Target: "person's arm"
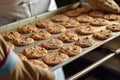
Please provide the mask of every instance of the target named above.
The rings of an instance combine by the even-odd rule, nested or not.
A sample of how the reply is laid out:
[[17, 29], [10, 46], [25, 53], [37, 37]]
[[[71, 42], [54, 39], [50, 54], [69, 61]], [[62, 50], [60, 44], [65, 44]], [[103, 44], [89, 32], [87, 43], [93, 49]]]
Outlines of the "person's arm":
[[49, 70], [44, 69], [34, 65], [30, 64], [29, 63], [25, 61], [21, 61], [17, 55], [11, 50], [7, 48], [5, 40], [1, 37], [3, 36], [0, 36], [0, 80], [54, 80], [54, 74]]

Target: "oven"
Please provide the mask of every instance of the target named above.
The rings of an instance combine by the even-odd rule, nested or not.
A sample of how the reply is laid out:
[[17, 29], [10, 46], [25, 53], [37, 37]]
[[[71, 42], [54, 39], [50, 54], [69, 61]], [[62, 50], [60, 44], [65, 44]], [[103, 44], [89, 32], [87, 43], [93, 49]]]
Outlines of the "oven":
[[88, 52], [87, 54], [64, 66], [63, 68], [66, 79], [67, 80], [120, 80], [120, 57], [119, 52], [120, 44], [119, 40], [120, 42], [120, 36], [119, 36], [114, 39], [93, 50], [93, 51]]

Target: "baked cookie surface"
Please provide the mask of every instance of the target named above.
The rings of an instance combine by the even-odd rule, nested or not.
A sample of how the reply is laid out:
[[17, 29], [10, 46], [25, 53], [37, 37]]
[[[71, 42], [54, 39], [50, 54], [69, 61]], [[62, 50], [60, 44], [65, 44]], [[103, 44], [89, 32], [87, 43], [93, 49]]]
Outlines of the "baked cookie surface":
[[19, 46], [24, 46], [34, 43], [34, 39], [27, 37], [22, 37], [24, 36], [17, 38], [13, 40], [14, 45]]
[[90, 16], [94, 18], [102, 18], [104, 15], [105, 14], [100, 11], [93, 11], [89, 13], [89, 17]]
[[103, 18], [107, 20], [113, 21], [118, 20], [120, 20], [120, 15], [114, 14], [106, 14], [106, 16], [105, 14]]
[[20, 33], [19, 33], [15, 31], [8, 31], [10, 32], [5, 32], [1, 34], [4, 39], [8, 41], [11, 40], [16, 39], [14, 38], [19, 38], [20, 37]]
[[48, 20], [39, 20], [36, 24], [37, 27], [40, 28], [47, 28], [53, 26], [54, 24], [52, 21]]
[[64, 22], [61, 24], [67, 28], [74, 28], [79, 26], [80, 24], [77, 20], [73, 20], [71, 19], [69, 20]]
[[105, 29], [107, 30], [101, 30], [97, 32], [96, 31], [93, 35], [93, 37], [99, 40], [103, 40], [107, 39], [112, 36], [112, 31]]
[[91, 9], [86, 7], [78, 7], [80, 8], [76, 8], [75, 10], [80, 13], [83, 14], [87, 13], [91, 11]]
[[57, 38], [64, 42], [73, 42], [77, 40], [78, 38], [77, 34], [72, 32], [67, 32], [63, 33]]
[[50, 33], [44, 30], [41, 30], [37, 31], [31, 35], [29, 36], [35, 40], [43, 40], [48, 38], [52, 35]]
[[57, 22], [63, 22], [69, 20], [69, 17], [66, 16], [62, 14], [56, 14], [58, 15], [54, 15], [51, 19], [52, 21]]
[[48, 54], [44, 56], [43, 60], [46, 64], [50, 66], [54, 66], [63, 62], [67, 60], [68, 59], [69, 59], [68, 55], [62, 53], [54, 52], [49, 52]]
[[93, 26], [104, 26], [110, 23], [109, 21], [104, 19], [98, 18], [97, 18], [95, 19], [91, 22], [92, 27]]
[[94, 41], [93, 40], [91, 37], [79, 37], [79, 38], [75, 43], [75, 45], [77, 45], [83, 48], [92, 46]]
[[67, 29], [63, 26], [59, 24], [56, 24], [52, 26], [48, 28], [47, 27], [47, 31], [52, 34], [57, 34], [63, 32], [67, 31], [65, 30]]
[[71, 11], [67, 11], [65, 14], [66, 16], [71, 17], [76, 17], [82, 14], [76, 10], [69, 10]]
[[43, 42], [43, 43], [40, 45], [46, 49], [57, 49], [63, 46], [63, 42], [61, 40], [57, 39], [56, 39], [52, 38], [54, 39], [49, 39]]
[[22, 53], [28, 58], [40, 58], [46, 55], [47, 54], [47, 50], [44, 48], [37, 46], [32, 46], [34, 47], [29, 47], [24, 49]]
[[80, 26], [80, 27], [76, 29], [76, 32], [82, 35], [88, 35], [94, 33], [95, 30], [92, 26], [88, 25], [82, 25], [84, 26]]
[[78, 21], [82, 23], [87, 23], [93, 21], [93, 18], [87, 15], [81, 15], [76, 18], [77, 20]]
[[82, 52], [82, 48], [76, 45], [68, 45], [61, 47], [60, 52], [68, 55], [69, 56], [74, 56], [81, 53]]
[[22, 33], [23, 34], [31, 33], [37, 31], [37, 27], [33, 25], [29, 24], [21, 26], [18, 28], [18, 32]]
[[106, 28], [114, 32], [116, 32], [120, 31], [120, 24], [110, 24], [112, 25], [107, 25], [107, 27]]

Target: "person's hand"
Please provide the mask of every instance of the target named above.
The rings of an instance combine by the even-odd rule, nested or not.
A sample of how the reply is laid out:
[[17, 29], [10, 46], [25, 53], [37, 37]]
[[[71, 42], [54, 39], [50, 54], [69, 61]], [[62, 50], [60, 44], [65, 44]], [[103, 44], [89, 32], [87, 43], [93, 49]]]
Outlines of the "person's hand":
[[86, 2], [95, 7], [99, 9], [100, 9], [110, 12], [120, 14], [120, 7], [116, 4], [114, 0], [86, 0]]
[[2, 61], [5, 56], [5, 53], [9, 52], [8, 51], [5, 40], [3, 39], [1, 35], [0, 36], [0, 63]]

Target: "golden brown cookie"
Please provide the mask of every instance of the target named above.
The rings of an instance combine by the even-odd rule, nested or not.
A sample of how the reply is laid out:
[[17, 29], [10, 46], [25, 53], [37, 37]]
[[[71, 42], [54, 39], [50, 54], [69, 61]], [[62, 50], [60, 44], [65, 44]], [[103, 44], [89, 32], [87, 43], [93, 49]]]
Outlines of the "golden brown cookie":
[[79, 37], [79, 38], [75, 43], [75, 45], [77, 45], [83, 48], [92, 46], [94, 41], [93, 40], [91, 37]]
[[71, 57], [72, 56], [74, 56], [81, 53], [82, 52], [82, 48], [76, 45], [65, 45], [67, 46], [63, 46], [60, 50], [60, 52], [66, 54]]
[[61, 41], [66, 42], [73, 42], [77, 40], [78, 38], [77, 34], [72, 32], [67, 32], [63, 33], [58, 37]]
[[94, 33], [93, 36], [95, 38], [99, 40], [103, 40], [107, 39], [112, 36], [112, 31], [108, 30], [101, 30], [99, 31]]
[[67, 31], [65, 30], [67, 29], [63, 26], [58, 24], [56, 24], [52, 26], [47, 29], [48, 32], [52, 34], [57, 34], [63, 32]]
[[34, 39], [27, 37], [20, 37], [13, 40], [14, 45], [19, 46], [24, 46], [34, 43]]
[[62, 14], [56, 14], [58, 15], [54, 15], [51, 19], [52, 21], [57, 22], [63, 22], [69, 20], [69, 17], [66, 16]]
[[5, 32], [0, 35], [2, 35], [4, 39], [8, 41], [9, 40], [13, 40], [15, 38], [19, 38], [20, 37], [20, 33], [19, 33], [15, 31], [8, 31], [10, 32]]
[[20, 53], [21, 54], [17, 54], [21, 60], [27, 61], [28, 60], [27, 57]]
[[28, 58], [40, 58], [46, 55], [47, 54], [47, 50], [44, 48], [37, 46], [32, 46], [34, 47], [29, 47], [25, 48], [23, 52], [22, 53]]
[[86, 23], [94, 21], [93, 20], [93, 18], [87, 15], [81, 15], [75, 19], [78, 19], [76, 20], [82, 23]]
[[66, 16], [71, 17], [76, 17], [82, 14], [76, 10], [69, 10], [71, 11], [67, 11], [65, 14]]
[[43, 59], [43, 60], [47, 65], [52, 66], [59, 64], [69, 59], [68, 55], [62, 53], [54, 52], [50, 52], [46, 55], [45, 56]]
[[109, 22], [109, 21], [104, 19], [98, 18], [94, 19], [91, 23], [92, 26], [104, 26], [110, 23]]
[[107, 20], [113, 21], [118, 20], [120, 20], [120, 15], [114, 14], [106, 14], [106, 16], [105, 14], [103, 18]]
[[36, 24], [37, 27], [40, 28], [47, 28], [53, 26], [54, 23], [52, 21], [48, 20], [39, 20]]
[[23, 33], [21, 34], [25, 34], [37, 31], [37, 27], [33, 25], [29, 24], [21, 26], [18, 28], [18, 32]]
[[8, 48], [14, 50], [15, 47], [14, 46], [12, 43], [8, 42], [7, 45]]
[[46, 49], [55, 49], [59, 48], [63, 46], [63, 42], [58, 39], [56, 39], [52, 38], [54, 39], [49, 39], [43, 42], [43, 43], [40, 45]]
[[112, 25], [107, 25], [107, 27], [106, 28], [114, 32], [116, 32], [120, 31], [120, 24], [110, 24]]
[[76, 8], [75, 10], [80, 13], [83, 14], [87, 13], [91, 11], [91, 9], [86, 7], [78, 7], [80, 8]]
[[105, 14], [100, 11], [93, 11], [89, 13], [89, 17], [90, 16], [94, 18], [102, 18], [104, 15]]
[[95, 29], [91, 26], [89, 25], [82, 25], [84, 26], [80, 26], [79, 28], [76, 28], [76, 32], [82, 35], [88, 35], [93, 33]]
[[78, 21], [76, 20], [71, 20], [73, 19], [66, 21], [61, 24], [67, 28], [74, 28], [79, 26], [80, 25]]
[[43, 40], [48, 38], [52, 35], [50, 33], [44, 30], [40, 30], [38, 31], [34, 33], [32, 33], [32, 35], [29, 36], [35, 40]]
[[48, 69], [48, 65], [43, 62], [44, 61], [36, 60], [30, 60], [27, 62], [29, 62], [34, 65], [36, 65], [42, 68], [47, 69]]

